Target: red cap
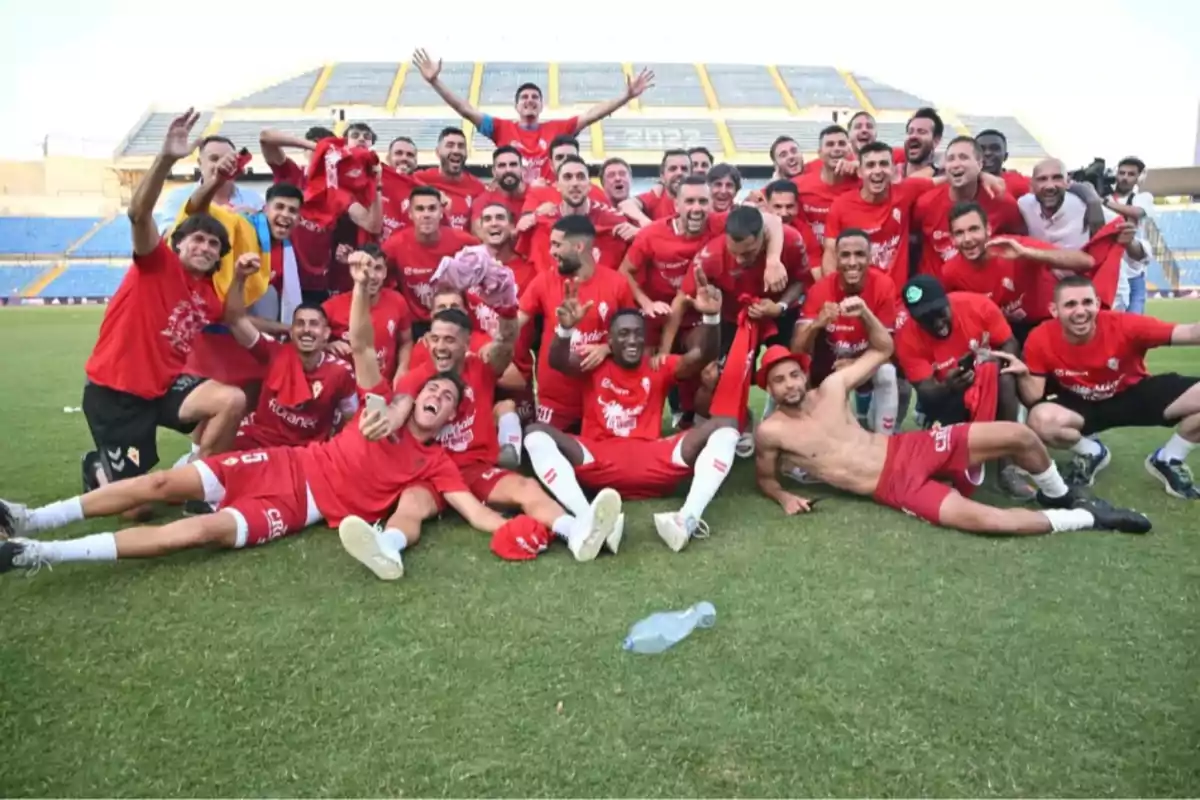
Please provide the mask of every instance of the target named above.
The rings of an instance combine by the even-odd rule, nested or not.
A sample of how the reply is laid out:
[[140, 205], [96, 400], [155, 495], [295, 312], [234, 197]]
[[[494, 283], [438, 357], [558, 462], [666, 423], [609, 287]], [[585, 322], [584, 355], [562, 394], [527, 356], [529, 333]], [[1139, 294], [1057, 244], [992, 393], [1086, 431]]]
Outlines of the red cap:
[[760, 367], [756, 376], [756, 383], [760, 389], [766, 389], [768, 373], [773, 366], [784, 361], [792, 361], [803, 367], [800, 355], [791, 352], [788, 348], [781, 345], [773, 345], [768, 347], [760, 363]]
[[496, 555], [505, 560], [531, 560], [547, 549], [550, 541], [550, 532], [546, 527], [529, 516], [520, 515], [507, 522], [494, 532], [491, 542], [491, 549]]

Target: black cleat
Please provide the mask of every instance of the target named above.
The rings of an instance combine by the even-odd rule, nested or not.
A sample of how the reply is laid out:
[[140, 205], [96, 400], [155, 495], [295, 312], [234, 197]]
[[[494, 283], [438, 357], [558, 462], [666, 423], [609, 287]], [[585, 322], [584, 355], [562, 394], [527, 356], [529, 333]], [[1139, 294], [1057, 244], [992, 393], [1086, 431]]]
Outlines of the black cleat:
[[1074, 490], [1069, 490], [1068, 493], [1059, 497], [1050, 497], [1040, 490], [1036, 493], [1036, 501], [1040, 507], [1050, 509], [1065, 509], [1074, 507], [1079, 496]]
[[100, 454], [96, 451], [89, 451], [82, 456], [81, 465], [83, 493], [85, 494], [99, 488], [98, 472], [101, 468]]
[[207, 502], [202, 500], [188, 500], [183, 505], [183, 512], [184, 516], [200, 516], [215, 513], [216, 510], [214, 506]]
[[0, 543], [0, 573], [4, 573], [10, 571], [20, 565], [14, 564], [14, 560], [24, 551], [24, 545], [18, 541], [9, 540]]
[[1078, 497], [1073, 504], [1074, 508], [1085, 510], [1092, 514], [1095, 520], [1095, 528], [1134, 534], [1144, 534], [1151, 531], [1152, 525], [1148, 517], [1131, 509], [1119, 508], [1104, 500], [1097, 498], [1088, 498]]

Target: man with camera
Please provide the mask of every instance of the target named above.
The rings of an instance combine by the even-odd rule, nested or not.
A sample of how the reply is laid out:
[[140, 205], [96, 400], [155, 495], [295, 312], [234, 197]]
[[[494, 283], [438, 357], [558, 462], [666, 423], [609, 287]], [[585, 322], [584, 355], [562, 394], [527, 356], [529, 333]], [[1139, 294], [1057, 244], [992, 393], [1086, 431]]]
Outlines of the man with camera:
[[1146, 299], [1146, 287], [1145, 272], [1151, 258], [1151, 249], [1144, 235], [1142, 222], [1148, 216], [1152, 216], [1154, 211], [1153, 194], [1139, 189], [1138, 184], [1145, 170], [1145, 164], [1138, 158], [1130, 156], [1122, 159], [1118, 164], [1112, 191], [1106, 194], [1103, 200], [1106, 222], [1121, 216], [1136, 227], [1134, 239], [1126, 248], [1126, 252], [1122, 259], [1120, 277], [1114, 309], [1137, 314], [1144, 314]]

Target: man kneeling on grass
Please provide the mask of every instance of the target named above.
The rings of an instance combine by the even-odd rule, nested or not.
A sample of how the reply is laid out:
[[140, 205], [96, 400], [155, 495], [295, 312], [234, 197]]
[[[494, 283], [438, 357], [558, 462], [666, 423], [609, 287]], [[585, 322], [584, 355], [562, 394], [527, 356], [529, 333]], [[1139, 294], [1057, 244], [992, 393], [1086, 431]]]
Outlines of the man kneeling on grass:
[[[205, 500], [219, 510], [155, 527], [137, 527], [62, 541], [15, 538], [0, 544], [0, 572], [70, 561], [103, 561], [160, 556], [201, 545], [237, 548], [262, 544], [301, 531], [323, 519], [342, 528], [343, 545], [380, 576], [393, 579], [403, 576], [402, 550], [415, 542], [420, 520], [405, 517], [402, 507], [392, 514], [381, 534], [364, 521], [384, 518], [406, 487], [417, 485], [432, 487], [476, 529], [494, 533], [507, 525], [528, 526], [535, 522], [521, 516], [510, 523], [477, 500], [464, 483], [457, 468], [434, 437], [452, 418], [465, 389], [454, 373], [437, 373], [424, 382], [414, 396], [392, 393], [380, 373], [366, 293], [356, 291], [351, 308], [351, 347], [359, 392], [391, 399], [387, 410], [369, 407], [331, 440], [305, 447], [268, 448], [210, 457], [166, 471], [114, 482], [92, 492], [35, 509], [0, 501], [0, 532], [17, 537], [55, 529], [82, 519], [115, 515], [148, 503]], [[360, 430], [377, 428], [390, 412], [406, 421], [387, 437], [372, 441]]]
[[[1134, 533], [1148, 533], [1151, 521], [1137, 512], [1115, 508], [1100, 499], [1082, 497], [1070, 491], [1034, 431], [1015, 422], [985, 422], [954, 425], [888, 437], [862, 429], [848, 408], [849, 394], [892, 357], [893, 343], [888, 331], [857, 296], [841, 302], [840, 314], [861, 318], [867, 330], [869, 349], [848, 365], [826, 377], [819, 388], [811, 390], [795, 355], [782, 347], [772, 347], [764, 356], [757, 381], [777, 403], [777, 412], [765, 420], [756, 431], [758, 484], [763, 494], [777, 501], [788, 515], [811, 510], [810, 501], [782, 490], [777, 475], [779, 455], [786, 455], [820, 481], [936, 524], [969, 532], [997, 534], [1034, 534], [1095, 528]], [[997, 458], [1009, 458], [1028, 473], [1039, 489], [1037, 498], [1044, 510], [992, 507], [974, 501], [937, 479], [949, 479], [968, 492], [967, 470]]]

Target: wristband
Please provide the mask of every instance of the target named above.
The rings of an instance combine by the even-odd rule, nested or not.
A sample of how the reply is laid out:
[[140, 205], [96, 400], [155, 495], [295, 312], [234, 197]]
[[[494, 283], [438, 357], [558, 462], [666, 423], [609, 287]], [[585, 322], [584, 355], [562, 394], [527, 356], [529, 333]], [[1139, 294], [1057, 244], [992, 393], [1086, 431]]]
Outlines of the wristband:
[[568, 339], [572, 337], [574, 332], [574, 328], [565, 328], [561, 325], [556, 325], [555, 332], [559, 338], [566, 338]]
[[702, 317], [702, 323], [706, 325], [716, 325], [720, 323], [721, 319], [720, 314], [704, 314]]
[[779, 305], [781, 309], [781, 313], [786, 312], [789, 306], [788, 302], [780, 301], [776, 301], [778, 306]]

